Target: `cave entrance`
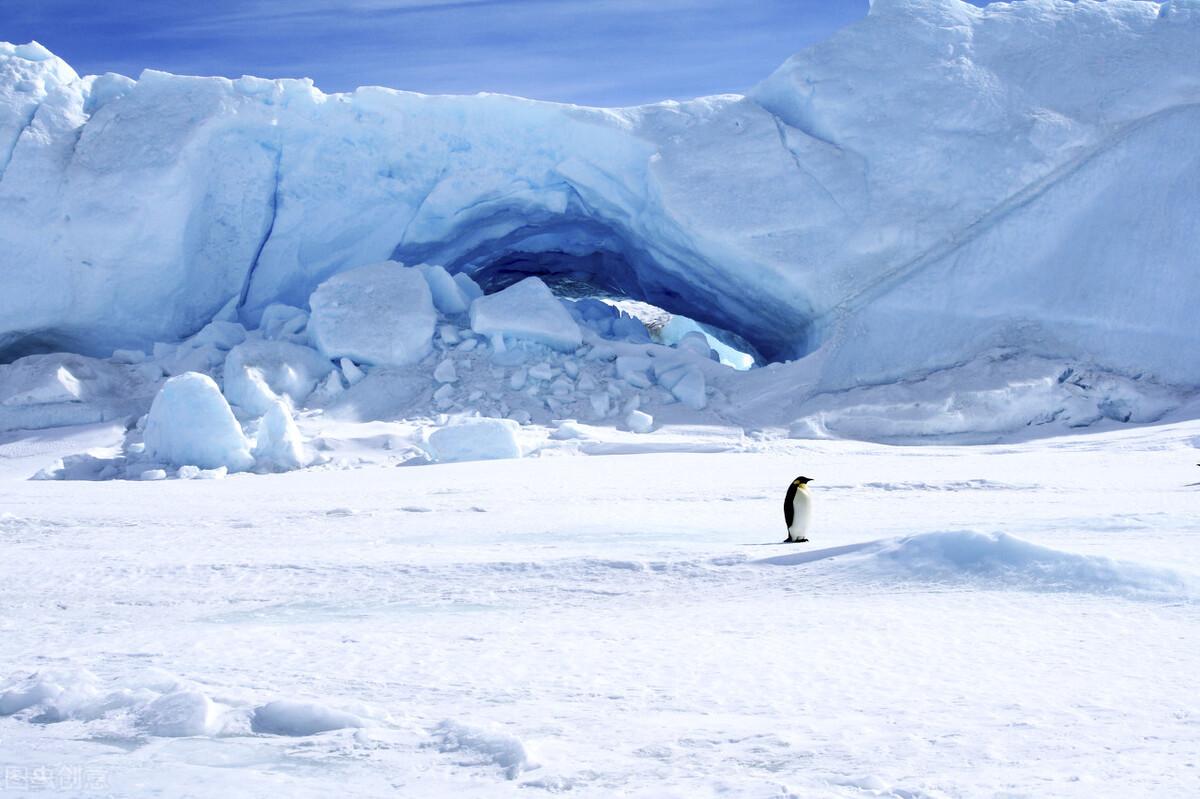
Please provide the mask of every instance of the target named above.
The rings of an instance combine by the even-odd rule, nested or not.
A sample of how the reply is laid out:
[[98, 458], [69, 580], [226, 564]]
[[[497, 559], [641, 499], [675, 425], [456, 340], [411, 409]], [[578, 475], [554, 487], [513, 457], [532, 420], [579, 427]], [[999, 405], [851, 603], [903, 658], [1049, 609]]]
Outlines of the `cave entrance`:
[[406, 264], [430, 263], [470, 275], [490, 294], [529, 276], [539, 276], [557, 295], [571, 299], [590, 297], [611, 303], [627, 303], [621, 309], [666, 332], [667, 338], [697, 329], [721, 345], [713, 347], [731, 363], [742, 367], [798, 357], [808, 351], [810, 313], [799, 312], [804, 299], [776, 289], [765, 270], [750, 280], [729, 266], [718, 267], [681, 232], [673, 229], [641, 231], [645, 221], [608, 209], [606, 214], [584, 200], [580, 192], [570, 190], [561, 205], [546, 207], [516, 202], [510, 196], [466, 205], [467, 211], [411, 222], [391, 257]]
[[654, 342], [670, 346], [690, 332], [698, 332], [704, 335], [722, 363], [738, 370], [747, 370], [763, 363], [761, 357], [750, 343], [736, 333], [699, 321], [646, 300], [631, 265], [618, 253], [598, 251], [582, 255], [554, 251], [536, 253], [516, 252], [505, 254], [473, 271], [471, 275], [487, 294], [499, 291], [530, 276], [537, 276], [559, 297], [571, 300], [591, 298], [600, 300], [641, 321]]

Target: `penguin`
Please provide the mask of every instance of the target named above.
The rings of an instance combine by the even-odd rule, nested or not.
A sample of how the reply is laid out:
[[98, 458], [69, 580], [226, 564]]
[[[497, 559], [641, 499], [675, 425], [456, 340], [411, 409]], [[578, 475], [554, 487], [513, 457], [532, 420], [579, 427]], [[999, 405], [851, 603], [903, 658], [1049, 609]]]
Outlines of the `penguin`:
[[807, 485], [810, 481], [809, 477], [800, 476], [793, 480], [789, 486], [785, 497], [784, 508], [785, 521], [788, 529], [788, 535], [784, 543], [800, 543], [808, 541], [807, 534], [811, 513], [811, 500]]

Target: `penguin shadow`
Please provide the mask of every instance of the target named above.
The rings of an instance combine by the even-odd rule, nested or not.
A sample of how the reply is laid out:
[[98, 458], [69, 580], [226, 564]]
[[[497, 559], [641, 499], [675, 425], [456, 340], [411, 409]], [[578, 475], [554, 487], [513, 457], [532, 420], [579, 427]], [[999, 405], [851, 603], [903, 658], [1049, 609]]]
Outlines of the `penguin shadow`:
[[809, 544], [812, 542], [808, 539], [801, 541], [785, 540], [781, 541], [759, 542], [745, 543], [740, 546], [785, 546], [801, 544]]

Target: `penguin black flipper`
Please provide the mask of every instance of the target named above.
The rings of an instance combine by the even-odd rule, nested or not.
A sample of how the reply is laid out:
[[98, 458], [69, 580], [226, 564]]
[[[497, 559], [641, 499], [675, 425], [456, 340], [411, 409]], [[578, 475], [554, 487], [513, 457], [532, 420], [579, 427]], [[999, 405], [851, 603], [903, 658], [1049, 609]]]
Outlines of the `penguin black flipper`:
[[789, 540], [790, 538], [790, 529], [794, 520], [794, 509], [793, 505], [795, 496], [797, 491], [797, 484], [794, 482], [790, 484], [785, 497], [784, 508], [785, 522], [789, 532]]

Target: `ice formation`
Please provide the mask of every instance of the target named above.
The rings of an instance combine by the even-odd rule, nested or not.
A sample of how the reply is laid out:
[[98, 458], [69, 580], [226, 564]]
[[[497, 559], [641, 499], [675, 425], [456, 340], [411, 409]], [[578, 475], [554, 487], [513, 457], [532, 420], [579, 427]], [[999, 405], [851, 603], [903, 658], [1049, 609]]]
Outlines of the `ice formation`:
[[234, 472], [248, 469], [253, 463], [249, 445], [228, 403], [213, 380], [204, 374], [187, 373], [168, 379], [155, 398], [147, 418], [145, 430], [145, 453], [149, 458], [177, 466], [193, 465], [206, 469], [225, 467]]
[[573, 351], [581, 345], [582, 339], [578, 326], [551, 291], [537, 277], [529, 277], [499, 292], [477, 299], [470, 307], [471, 329], [485, 336], [524, 340], [542, 344], [561, 351]]
[[[0, 348], [0, 430], [138, 416], [167, 374], [208, 373], [233, 405], [248, 443], [281, 399], [294, 411], [356, 421], [470, 414], [544, 424], [567, 419], [617, 425], [642, 412], [659, 427], [685, 421], [785, 427], [794, 435], [905, 438], [1003, 435], [1023, 428], [1159, 419], [1200, 387], [1199, 330], [1194, 322], [1200, 191], [1200, 18], [1191, 2], [1026, 2], [979, 7], [957, 0], [875, 0], [867, 18], [791, 59], [747, 93], [620, 109], [592, 109], [497, 96], [433, 97], [378, 88], [325, 96], [308, 81], [179, 77], [159, 72], [82, 78], [39, 44], [0, 47]], [[620, 308], [621, 297], [684, 316], [651, 329]], [[736, 375], [719, 365], [745, 355], [781, 362]], [[63, 475], [102, 470], [94, 456], [46, 472]], [[160, 466], [132, 456], [127, 468]]]
[[416, 362], [428, 354], [437, 319], [433, 297], [426, 276], [420, 271], [395, 262], [385, 262], [359, 267], [337, 275], [322, 283], [310, 298], [312, 313], [308, 326], [315, 346], [329, 358], [350, 358], [353, 362], [383, 365], [406, 365]]
[[469, 418], [455, 421], [431, 432], [428, 442], [428, 449], [436, 461], [445, 462], [515, 458], [521, 456], [521, 449], [517, 437], [518, 424], [512, 420], [488, 418]]

